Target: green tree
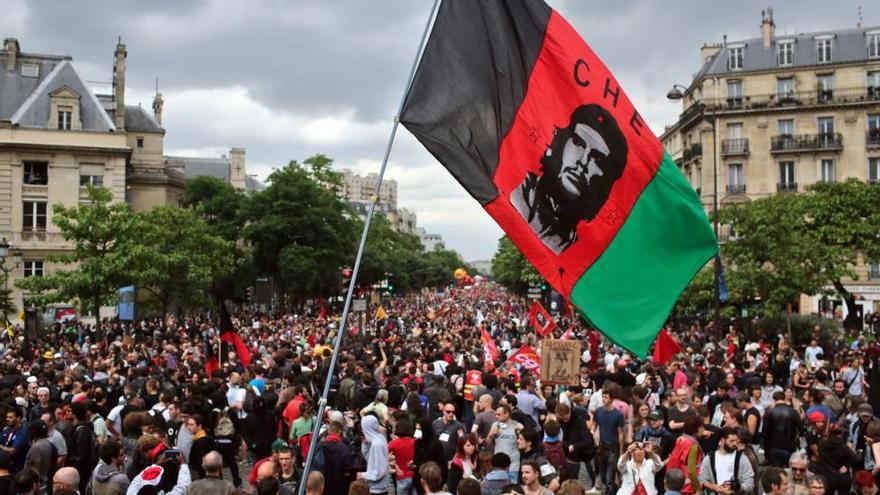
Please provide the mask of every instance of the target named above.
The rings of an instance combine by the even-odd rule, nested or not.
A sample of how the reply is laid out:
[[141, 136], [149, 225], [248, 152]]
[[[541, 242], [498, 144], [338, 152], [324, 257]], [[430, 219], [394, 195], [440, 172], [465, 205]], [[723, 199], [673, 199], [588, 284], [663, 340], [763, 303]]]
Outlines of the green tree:
[[854, 268], [859, 262], [880, 260], [880, 189], [877, 185], [851, 178], [843, 182], [820, 182], [812, 186], [806, 196], [807, 212], [804, 218], [804, 227], [813, 234], [820, 249], [813, 250], [813, 258], [824, 276], [827, 285], [833, 286], [838, 296], [847, 303], [849, 315], [844, 323], [849, 329], [858, 326], [855, 297], [844, 286], [843, 279], [858, 280], [858, 275]]
[[0, 313], [4, 314], [5, 321], [8, 321], [8, 315], [15, 314], [17, 308], [12, 298], [12, 289], [8, 289], [6, 285], [8, 281], [8, 276], [4, 274], [5, 275], [0, 276]]
[[65, 240], [72, 243], [72, 252], [65, 254], [46, 257], [48, 261], [70, 266], [69, 270], [57, 270], [43, 277], [30, 277], [18, 280], [16, 286], [33, 294], [32, 299], [41, 305], [59, 302], [77, 302], [81, 309], [89, 310], [96, 315], [96, 325], [100, 331], [99, 309], [103, 304], [108, 303], [116, 297], [117, 289], [130, 283], [125, 249], [121, 248], [132, 238], [133, 216], [125, 203], [112, 202], [112, 194], [108, 189], [90, 186], [88, 190], [88, 202], [69, 208], [59, 204], [53, 205], [53, 222], [60, 230]]
[[250, 196], [244, 207], [244, 217], [247, 222], [242, 235], [254, 245], [254, 261], [257, 269], [274, 276], [281, 293], [299, 301], [317, 294], [329, 295], [339, 292], [340, 268], [351, 263], [355, 244], [354, 215], [331, 186], [333, 174], [329, 169], [329, 160], [319, 155], [307, 160], [309, 167], [292, 160], [287, 166], [272, 173], [267, 188]]
[[499, 241], [497, 250], [492, 260], [492, 270], [493, 276], [497, 282], [520, 294], [525, 293], [530, 285], [534, 285], [542, 283], [544, 279], [507, 236], [505, 234]]
[[157, 207], [136, 215], [136, 226], [137, 236], [126, 246], [127, 250], [129, 272], [137, 286], [151, 294], [162, 310], [163, 321], [172, 303], [187, 305], [204, 305], [208, 303], [214, 281], [232, 273], [235, 267], [234, 244], [214, 234], [210, 226], [193, 209], [170, 207]]
[[233, 243], [232, 251], [234, 258], [234, 272], [223, 276], [215, 273], [212, 290], [216, 302], [230, 299], [243, 300], [246, 288], [254, 279], [253, 256], [249, 245], [240, 241], [245, 223], [243, 208], [248, 198], [242, 192], [223, 180], [208, 176], [191, 178], [186, 182], [182, 205], [193, 209], [207, 224], [212, 234]]
[[827, 283], [819, 259], [824, 248], [820, 246], [814, 233], [805, 228], [805, 218], [809, 211], [809, 194], [779, 194], [751, 202], [724, 207], [718, 212], [720, 221], [733, 227], [737, 236], [722, 245], [722, 256], [728, 267], [732, 267], [742, 284], [743, 293], [758, 296], [766, 313], [781, 312], [787, 304], [795, 303], [800, 294], [816, 294]]

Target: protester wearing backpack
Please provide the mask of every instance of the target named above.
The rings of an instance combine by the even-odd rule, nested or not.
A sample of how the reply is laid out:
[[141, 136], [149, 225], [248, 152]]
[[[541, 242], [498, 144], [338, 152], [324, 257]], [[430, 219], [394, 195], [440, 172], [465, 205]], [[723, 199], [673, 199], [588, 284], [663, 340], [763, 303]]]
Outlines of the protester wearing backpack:
[[214, 447], [217, 452], [221, 454], [224, 466], [229, 468], [234, 487], [239, 487], [242, 482], [235, 456], [237, 448], [241, 443], [240, 437], [236, 430], [228, 408], [214, 410], [216, 417], [214, 429]]
[[[87, 409], [83, 403], [79, 402], [75, 402], [71, 404], [71, 409], [76, 419], [76, 424], [74, 428], [73, 441], [71, 445], [68, 449], [68, 456], [67, 460], [68, 466], [76, 468], [81, 473], [92, 473], [97, 463], [97, 440], [94, 432], [92, 423], [87, 419]], [[79, 488], [80, 493], [84, 493], [89, 480], [89, 476], [81, 476]]]
[[701, 464], [699, 478], [702, 487], [708, 494], [733, 495], [752, 492], [754, 487], [754, 474], [751, 464], [747, 459], [743, 459], [743, 454], [737, 447], [739, 441], [736, 428], [726, 427], [722, 429], [717, 450], [705, 456]]

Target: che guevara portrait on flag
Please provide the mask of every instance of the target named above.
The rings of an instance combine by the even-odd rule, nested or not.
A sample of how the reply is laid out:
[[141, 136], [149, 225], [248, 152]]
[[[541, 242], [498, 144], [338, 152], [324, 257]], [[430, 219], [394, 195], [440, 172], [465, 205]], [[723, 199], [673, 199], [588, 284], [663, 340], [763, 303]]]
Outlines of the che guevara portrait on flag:
[[596, 104], [578, 106], [572, 113], [567, 126], [553, 129], [551, 142], [547, 147], [540, 160], [541, 166], [540, 174], [529, 172], [519, 186], [510, 195], [510, 202], [542, 243], [558, 255], [577, 241], [577, 226], [582, 221], [593, 221], [607, 200], [613, 185], [622, 175], [627, 162], [627, 143], [612, 114]]

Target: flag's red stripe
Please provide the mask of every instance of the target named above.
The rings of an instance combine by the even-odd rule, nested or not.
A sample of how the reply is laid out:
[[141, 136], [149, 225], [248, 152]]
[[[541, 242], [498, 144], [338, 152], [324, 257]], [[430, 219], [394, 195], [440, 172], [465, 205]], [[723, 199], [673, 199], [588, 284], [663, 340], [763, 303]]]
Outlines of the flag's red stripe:
[[249, 367], [251, 362], [251, 353], [237, 332], [233, 331], [221, 333], [221, 340], [233, 345], [234, 345], [238, 357], [242, 364], [245, 368]]
[[[486, 210], [496, 221], [554, 288], [567, 297], [577, 280], [601, 255], [625, 221], [642, 190], [654, 177], [662, 157], [662, 147], [604, 64], [566, 21], [554, 11], [549, 20], [543, 46], [530, 77], [526, 96], [517, 112], [514, 123], [501, 145], [499, 163], [494, 179], [500, 195], [486, 206]], [[578, 241], [558, 256], [539, 240], [510, 203], [510, 194], [517, 189], [529, 172], [540, 174], [540, 158], [552, 140], [552, 130], [556, 127], [567, 127], [573, 109], [588, 103], [599, 104], [614, 116], [628, 143], [628, 161], [622, 177], [615, 182], [608, 199], [594, 220], [581, 223], [577, 230]], [[615, 106], [613, 93], [617, 93]], [[579, 72], [575, 78], [575, 66]]]

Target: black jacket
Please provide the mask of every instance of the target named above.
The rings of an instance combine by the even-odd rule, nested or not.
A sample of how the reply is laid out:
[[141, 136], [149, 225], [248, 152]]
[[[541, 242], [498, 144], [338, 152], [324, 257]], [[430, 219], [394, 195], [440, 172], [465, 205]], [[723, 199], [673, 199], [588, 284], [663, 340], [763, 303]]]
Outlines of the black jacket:
[[[592, 435], [588, 430], [586, 424], [586, 417], [579, 414], [577, 410], [573, 409], [568, 422], [560, 423], [563, 436], [563, 448], [569, 460], [576, 461], [587, 461], [591, 460], [595, 453], [595, 442]], [[569, 452], [569, 446], [573, 446], [572, 452]]]
[[763, 445], [765, 452], [774, 449], [785, 449], [793, 452], [799, 448], [798, 439], [799, 432], [801, 431], [801, 421], [799, 416], [792, 407], [784, 404], [780, 404], [772, 407], [765, 413], [763, 420]]
[[[72, 437], [72, 442], [68, 450], [67, 463], [70, 466], [75, 468], [81, 473], [92, 473], [97, 463], [97, 443], [92, 423], [88, 421], [83, 421], [76, 424]], [[80, 484], [80, 493], [84, 493], [87, 484], [89, 479], [89, 475], [81, 475]]]
[[347, 495], [354, 472], [354, 461], [351, 448], [338, 438], [328, 437], [319, 443], [316, 448], [313, 468], [323, 474], [325, 482], [324, 493], [328, 495]]

